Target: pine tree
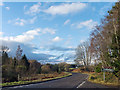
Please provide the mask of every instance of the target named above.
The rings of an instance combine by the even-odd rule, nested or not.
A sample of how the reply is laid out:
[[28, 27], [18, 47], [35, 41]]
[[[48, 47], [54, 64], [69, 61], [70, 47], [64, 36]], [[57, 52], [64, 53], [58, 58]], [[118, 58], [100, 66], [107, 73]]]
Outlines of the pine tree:
[[29, 63], [27, 58], [25, 54], [24, 54], [20, 62], [20, 64], [26, 67], [26, 70], [30, 69], [29, 68], [30, 63]]

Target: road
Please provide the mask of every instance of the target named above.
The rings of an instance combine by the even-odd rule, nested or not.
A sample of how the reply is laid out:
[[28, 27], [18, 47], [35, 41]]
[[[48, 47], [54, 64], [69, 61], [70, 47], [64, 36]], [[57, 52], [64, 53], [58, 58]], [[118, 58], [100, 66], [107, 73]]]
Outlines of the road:
[[77, 73], [73, 73], [73, 75], [68, 77], [63, 78], [56, 80], [49, 81], [35, 84], [24, 85], [11, 87], [3, 88], [2, 90], [12, 89], [21, 88], [111, 88], [103, 85], [97, 84], [92, 83], [87, 81], [88, 75], [84, 74]]

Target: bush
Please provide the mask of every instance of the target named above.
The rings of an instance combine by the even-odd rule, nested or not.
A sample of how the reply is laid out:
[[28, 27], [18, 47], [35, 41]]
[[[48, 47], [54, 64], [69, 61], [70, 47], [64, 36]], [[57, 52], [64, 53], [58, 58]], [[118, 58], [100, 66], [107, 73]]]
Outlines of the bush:
[[90, 79], [92, 80], [97, 79], [97, 77], [91, 76]]
[[100, 73], [101, 72], [101, 68], [100, 67], [96, 67], [95, 70], [95, 72]]
[[42, 73], [46, 74], [51, 72], [49, 65], [44, 65], [41, 67]]
[[102, 64], [100, 62], [95, 68], [95, 72], [100, 73], [102, 68]]

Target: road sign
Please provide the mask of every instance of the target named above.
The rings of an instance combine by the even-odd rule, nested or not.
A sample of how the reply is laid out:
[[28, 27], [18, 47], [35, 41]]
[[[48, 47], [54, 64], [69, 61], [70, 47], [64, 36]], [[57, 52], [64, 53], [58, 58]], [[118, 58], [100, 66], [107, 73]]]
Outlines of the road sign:
[[105, 72], [113, 72], [115, 71], [111, 68], [113, 67], [103, 67], [105, 68], [101, 70], [104, 72], [103, 75], [103, 79], [105, 82]]
[[104, 69], [101, 71], [106, 72], [113, 72], [115, 70], [111, 69]]

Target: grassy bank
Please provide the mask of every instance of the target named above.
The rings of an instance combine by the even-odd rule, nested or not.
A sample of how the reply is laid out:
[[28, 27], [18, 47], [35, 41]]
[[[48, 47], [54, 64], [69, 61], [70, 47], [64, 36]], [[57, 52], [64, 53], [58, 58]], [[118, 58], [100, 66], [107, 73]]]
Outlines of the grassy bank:
[[103, 76], [103, 72], [99, 73], [89, 73], [89, 76], [88, 81], [95, 83], [97, 83], [110, 86], [116, 86], [120, 85], [120, 83], [118, 83], [118, 78], [115, 77], [112, 73], [106, 72], [105, 75], [105, 80], [104, 82]]
[[[38, 78], [37, 80], [23, 81], [13, 82], [2, 83], [2, 87], [11, 86], [22, 85], [26, 84], [30, 84], [34, 83], [47, 81], [61, 78], [66, 77], [72, 75], [72, 73], [64, 72], [64, 74], [60, 74], [53, 77], [48, 77], [50, 75], [44, 75], [47, 76], [47, 79], [46, 77], [42, 78]], [[52, 74], [51, 73], [51, 75], [52, 75]], [[38, 76], [39, 76], [39, 75], [38, 74]]]
[[110, 86], [119, 86], [120, 84], [119, 82], [118, 84], [118, 77], [117, 79], [113, 73], [105, 72], [105, 82], [103, 79], [103, 72], [98, 73], [94, 72], [89, 72], [82, 70], [80, 69], [82, 68], [76, 68], [78, 69], [74, 69], [72, 72], [80, 73], [84, 74], [88, 74], [89, 76], [88, 81], [95, 83], [97, 83]]

